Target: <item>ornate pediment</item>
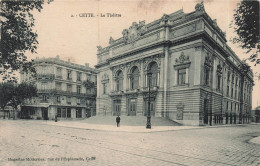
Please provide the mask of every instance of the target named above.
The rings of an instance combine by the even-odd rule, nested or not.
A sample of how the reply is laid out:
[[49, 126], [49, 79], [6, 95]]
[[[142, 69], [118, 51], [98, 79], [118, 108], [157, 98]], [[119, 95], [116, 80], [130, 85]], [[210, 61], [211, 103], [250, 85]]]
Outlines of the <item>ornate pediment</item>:
[[184, 52], [181, 52], [181, 54], [179, 58], [176, 58], [174, 68], [177, 69], [184, 68], [188, 68], [189, 67], [191, 62], [189, 58], [189, 56], [185, 55]]
[[124, 29], [122, 33], [123, 35], [124, 42], [128, 44], [131, 43], [135, 42], [137, 40], [144, 34], [146, 30], [145, 21], [139, 21], [139, 24], [138, 24], [135, 22], [133, 22], [131, 27], [128, 29]]
[[182, 64], [188, 62], [190, 62], [189, 56], [185, 55], [184, 52], [181, 52], [181, 54], [179, 58], [176, 58], [175, 62], [177, 63], [175, 64]]
[[107, 73], [104, 73], [101, 78], [101, 82], [108, 82], [109, 81], [109, 77]]

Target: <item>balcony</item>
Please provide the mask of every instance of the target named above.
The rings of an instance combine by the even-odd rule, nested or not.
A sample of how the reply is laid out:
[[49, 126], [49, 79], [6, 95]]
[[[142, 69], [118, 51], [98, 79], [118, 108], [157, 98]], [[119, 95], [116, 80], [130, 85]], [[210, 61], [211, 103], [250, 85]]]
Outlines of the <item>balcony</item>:
[[55, 76], [54, 74], [37, 74], [36, 77], [37, 80], [54, 80]]
[[60, 90], [51, 89], [47, 89], [43, 90], [39, 89], [41, 90], [38, 90], [38, 93], [45, 93], [59, 95], [71, 96], [76, 97], [86, 97], [95, 98], [96, 96], [95, 92], [94, 94], [82, 93], [73, 92]]
[[40, 100], [40, 103], [48, 103], [48, 101], [46, 100]]

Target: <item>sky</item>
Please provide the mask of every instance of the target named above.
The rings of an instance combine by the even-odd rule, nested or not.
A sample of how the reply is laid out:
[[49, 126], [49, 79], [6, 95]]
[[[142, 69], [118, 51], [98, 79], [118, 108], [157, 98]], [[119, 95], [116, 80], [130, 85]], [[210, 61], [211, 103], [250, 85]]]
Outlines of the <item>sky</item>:
[[[116, 39], [121, 38], [123, 29], [128, 29], [132, 24], [132, 22], [138, 22], [144, 20], [147, 24], [162, 17], [163, 14], [170, 14], [182, 9], [186, 14], [195, 10], [195, 5], [202, 0], [55, 0], [49, 4], [46, 3], [40, 13], [34, 11], [35, 23], [35, 28], [38, 34], [38, 39], [39, 45], [37, 51], [37, 55], [32, 55], [28, 54], [28, 57], [35, 58], [35, 56], [42, 57], [55, 57], [59, 55], [61, 59], [66, 60], [70, 59], [71, 62], [82, 64], [89, 63], [90, 67], [94, 67], [97, 63], [97, 58], [96, 54], [98, 45], [104, 47], [108, 46], [110, 36]], [[236, 9], [239, 0], [204, 0], [204, 7], [209, 16], [213, 19], [217, 19], [217, 24], [226, 34], [228, 44], [241, 59], [247, 57], [243, 50], [239, 49], [237, 45], [230, 43], [229, 39], [234, 36], [233, 29], [229, 28], [230, 23], [233, 18], [234, 9]], [[252, 106], [253, 108], [260, 105], [260, 81], [255, 78], [255, 85], [253, 91], [253, 101]], [[260, 71], [260, 64], [256, 67], [249, 63], [252, 66], [253, 72]], [[107, 13], [121, 15], [121, 17], [107, 17]], [[89, 16], [90, 12], [96, 17], [79, 17], [82, 16]], [[106, 17], [100, 17], [101, 14], [106, 15]]]

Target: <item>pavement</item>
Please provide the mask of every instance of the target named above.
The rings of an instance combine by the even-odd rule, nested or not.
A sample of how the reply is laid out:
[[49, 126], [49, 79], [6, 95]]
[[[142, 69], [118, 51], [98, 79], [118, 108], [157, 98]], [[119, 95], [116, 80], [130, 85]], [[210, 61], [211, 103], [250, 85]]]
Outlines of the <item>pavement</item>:
[[118, 128], [114, 125], [99, 124], [101, 125], [87, 124], [85, 120], [69, 121], [60, 121], [56, 122], [52, 121], [34, 120], [0, 120], [0, 165], [7, 166], [13, 165], [26, 166], [45, 165], [52, 166], [62, 165], [69, 166], [73, 165], [102, 166], [120, 166], [124, 165], [129, 166], [156, 166], [160, 165], [167, 166], [224, 166], [228, 165], [233, 166], [242, 166], [246, 165], [255, 166], [260, 166], [260, 145], [250, 141], [260, 136], [259, 124], [211, 126], [158, 126], [152, 125], [152, 129], [146, 129], [145, 126], [124, 126], [123, 124]]
[[[87, 123], [83, 120], [73, 121], [60, 121], [56, 122], [52, 121], [40, 121], [34, 120], [41, 124], [46, 125], [58, 126], [63, 127], [73, 128], [89, 130], [105, 131], [114, 132], [121, 132], [142, 133], [161, 132], [172, 131], [187, 130], [198, 129], [213, 128], [230, 127], [243, 126], [254, 125], [258, 125], [260, 130], [260, 123], [242, 124], [231, 124], [225, 125], [205, 126], [152, 126], [151, 129], [147, 129], [146, 126], [130, 126], [122, 125], [119, 127], [116, 126], [116, 123], [115, 125], [97, 124], [93, 124]], [[260, 136], [252, 139], [249, 142], [257, 144], [260, 144]]]

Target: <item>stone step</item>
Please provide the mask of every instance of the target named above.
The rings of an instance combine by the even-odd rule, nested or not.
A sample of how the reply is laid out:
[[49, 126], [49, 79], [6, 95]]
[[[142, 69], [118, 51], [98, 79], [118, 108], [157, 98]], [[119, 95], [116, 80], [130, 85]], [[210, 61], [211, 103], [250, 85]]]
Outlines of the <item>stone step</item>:
[[[120, 125], [131, 126], [145, 126], [147, 121], [147, 117], [143, 116], [120, 116], [121, 122], [120, 120]], [[84, 122], [92, 124], [98, 124], [111, 125], [115, 125], [116, 123], [116, 116], [94, 116], [84, 120]], [[166, 118], [160, 117], [151, 117], [151, 125], [158, 126], [178, 126], [182, 125], [174, 121], [170, 120]]]

